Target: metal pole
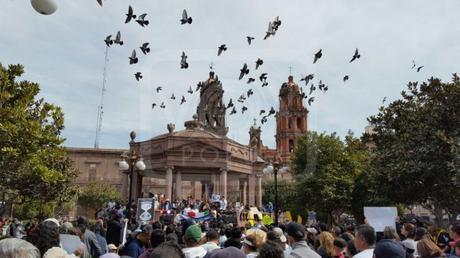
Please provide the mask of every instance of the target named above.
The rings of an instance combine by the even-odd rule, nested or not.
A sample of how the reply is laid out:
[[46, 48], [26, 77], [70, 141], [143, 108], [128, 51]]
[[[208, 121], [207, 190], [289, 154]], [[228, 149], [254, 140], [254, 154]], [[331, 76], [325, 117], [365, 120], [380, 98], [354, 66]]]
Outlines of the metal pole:
[[278, 168], [274, 168], [274, 174], [275, 192], [275, 221], [275, 225], [278, 226], [278, 186], [277, 182]]
[[130, 223], [131, 217], [131, 206], [132, 192], [132, 188], [133, 176], [134, 168], [133, 163], [132, 165], [130, 161], [129, 165], [130, 163], [129, 181], [130, 179], [129, 187], [129, 191], [127, 207], [127, 215], [128, 223]]

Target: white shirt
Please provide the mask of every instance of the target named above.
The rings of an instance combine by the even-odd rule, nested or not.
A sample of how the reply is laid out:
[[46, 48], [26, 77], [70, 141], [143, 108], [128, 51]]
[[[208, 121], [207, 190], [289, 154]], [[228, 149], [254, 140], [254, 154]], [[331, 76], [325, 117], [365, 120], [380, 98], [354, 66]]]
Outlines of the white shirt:
[[202, 246], [197, 246], [195, 247], [183, 248], [182, 251], [184, 254], [186, 258], [201, 258], [205, 256], [207, 252], [206, 251]]
[[352, 257], [355, 258], [373, 258], [374, 249], [373, 248], [371, 249], [367, 249], [360, 252], [354, 256]]

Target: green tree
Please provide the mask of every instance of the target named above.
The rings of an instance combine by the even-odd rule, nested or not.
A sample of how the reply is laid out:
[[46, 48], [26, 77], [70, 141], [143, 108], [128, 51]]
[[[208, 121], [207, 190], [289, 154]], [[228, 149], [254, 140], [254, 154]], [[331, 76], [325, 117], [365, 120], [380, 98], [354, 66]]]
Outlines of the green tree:
[[0, 188], [5, 195], [16, 202], [34, 202], [45, 203], [55, 201], [62, 202], [68, 200], [74, 192], [72, 183], [77, 174], [66, 154], [62, 144], [65, 140], [61, 136], [61, 132], [64, 127], [64, 121], [63, 114], [60, 108], [52, 104], [45, 102], [43, 98], [38, 99], [39, 85], [28, 81], [16, 81], [24, 72], [22, 65], [10, 65], [6, 68], [0, 64], [0, 179]]
[[432, 78], [420, 84], [416, 82], [410, 82], [401, 94], [402, 98], [391, 103], [386, 107], [380, 107], [378, 114], [368, 119], [372, 126], [374, 133], [365, 137], [368, 142], [374, 145], [373, 162], [376, 170], [375, 179], [379, 187], [380, 194], [385, 196], [394, 202], [409, 205], [418, 203], [430, 208], [439, 216], [442, 209], [452, 214], [460, 212], [458, 193], [460, 189], [459, 183], [460, 169], [460, 81], [458, 76], [454, 74], [452, 82], [445, 83], [438, 79]]
[[112, 201], [121, 201], [122, 199], [120, 192], [113, 186], [104, 182], [93, 182], [87, 185], [86, 185], [81, 188], [78, 194], [78, 204], [84, 207], [90, 208], [96, 210], [103, 207], [107, 202]]
[[329, 223], [338, 223], [340, 215], [344, 213], [352, 210], [353, 196], [355, 189], [355, 182], [358, 177], [366, 173], [370, 168], [370, 158], [368, 150], [364, 144], [350, 132], [343, 143], [335, 133], [328, 135], [324, 133], [309, 132], [299, 140], [298, 145], [291, 162], [295, 179], [297, 185], [298, 199], [298, 205], [317, 212], [321, 216], [326, 217]]

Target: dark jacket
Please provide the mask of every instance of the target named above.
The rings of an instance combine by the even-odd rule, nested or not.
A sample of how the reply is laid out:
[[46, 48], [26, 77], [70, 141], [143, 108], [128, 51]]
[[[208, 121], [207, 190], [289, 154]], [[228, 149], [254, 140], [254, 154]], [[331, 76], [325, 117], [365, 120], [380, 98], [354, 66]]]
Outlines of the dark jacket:
[[120, 222], [116, 220], [110, 220], [107, 225], [107, 229], [106, 236], [107, 244], [113, 244], [118, 247], [119, 246], [121, 242], [121, 238], [122, 230], [123, 226], [122, 226], [121, 222]]
[[133, 239], [126, 243], [125, 247], [123, 249], [122, 254], [134, 258], [138, 258], [145, 250], [141, 242], [136, 238]]
[[83, 242], [86, 246], [89, 253], [91, 254], [92, 258], [99, 258], [103, 253], [96, 236], [95, 233], [88, 229], [86, 229], [83, 235]]

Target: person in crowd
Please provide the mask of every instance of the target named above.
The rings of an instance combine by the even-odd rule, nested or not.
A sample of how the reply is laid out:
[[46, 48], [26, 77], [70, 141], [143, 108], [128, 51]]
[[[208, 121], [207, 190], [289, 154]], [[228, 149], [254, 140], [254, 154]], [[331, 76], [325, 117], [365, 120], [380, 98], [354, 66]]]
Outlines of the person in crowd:
[[147, 225], [143, 225], [140, 229], [139, 232], [135, 232], [135, 234], [133, 238], [128, 241], [123, 249], [122, 254], [134, 258], [138, 258], [141, 254], [145, 252], [146, 248], [144, 247], [148, 246], [150, 240], [150, 236], [153, 230], [152, 231], [152, 226], [149, 224], [145, 224]]
[[447, 256], [443, 253], [443, 252], [431, 239], [427, 238], [422, 238], [422, 239], [418, 241], [416, 248], [417, 248], [418, 257], [423, 258], [438, 258]]
[[230, 247], [214, 250], [211, 254], [210, 252], [209, 256], [205, 258], [244, 258], [246, 257], [244, 253], [239, 249], [235, 248], [237, 247], [230, 246]]
[[161, 244], [156, 248], [153, 251], [149, 256], [149, 258], [166, 258], [164, 257], [171, 258], [186, 258], [180, 247], [177, 243], [177, 242], [168, 241]]
[[383, 239], [391, 239], [395, 240], [399, 242], [400, 240], [400, 238], [396, 231], [396, 229], [390, 226], [386, 226], [384, 229], [383, 234]]
[[206, 238], [207, 242], [201, 246], [208, 252], [212, 252], [213, 250], [220, 249], [219, 242], [219, 234], [216, 230], [210, 229], [206, 234]]
[[115, 210], [112, 214], [112, 218], [107, 222], [107, 226], [106, 239], [108, 244], [114, 244], [115, 246], [119, 246], [121, 242], [121, 237], [123, 226], [120, 220], [120, 215]]
[[65, 222], [60, 226], [59, 233], [59, 238], [61, 247], [69, 254], [72, 254], [80, 252], [81, 253], [81, 257], [85, 258], [89, 258], [89, 254], [86, 249], [86, 245], [81, 241], [81, 231], [77, 228], [76, 228], [69, 222]]
[[150, 235], [150, 248], [149, 248], [138, 258], [148, 258], [149, 256], [154, 250], [156, 248], [164, 242], [165, 242], [165, 233], [160, 229], [153, 229], [152, 233]]
[[107, 247], [108, 253], [107, 253], [103, 255], [99, 257], [101, 258], [120, 258], [120, 256], [118, 254], [118, 247], [113, 244], [109, 244]]
[[287, 244], [287, 239], [283, 231], [280, 227], [274, 227], [272, 230], [267, 233], [267, 240], [278, 243], [282, 248], [285, 256], [286, 256], [290, 253], [291, 249], [290, 248]]
[[374, 247], [376, 240], [376, 234], [374, 228], [371, 226], [364, 224], [365, 225], [360, 225], [357, 229], [357, 230], [354, 242], [356, 249], [360, 252], [354, 256], [352, 257], [357, 258], [371, 258], [373, 257]]
[[320, 244], [318, 249], [317, 250], [318, 254], [323, 258], [332, 258], [336, 255], [335, 249], [333, 244], [334, 240], [334, 236], [330, 233], [325, 231], [319, 235], [319, 240]]
[[219, 232], [219, 246], [222, 247], [224, 246], [224, 244], [227, 240], [226, 232], [226, 228], [224, 227], [220, 227]]
[[292, 249], [291, 253], [286, 258], [321, 258], [321, 256], [312, 250], [309, 246], [305, 240], [306, 235], [304, 227], [298, 223], [294, 222], [290, 222], [286, 227], [286, 231], [288, 235], [288, 242]]
[[452, 241], [450, 242], [448, 246], [445, 247], [444, 251], [449, 254], [451, 255], [455, 255], [455, 243], [458, 241], [460, 241], [460, 222], [455, 222], [454, 224], [450, 225], [449, 230], [449, 235]]
[[340, 236], [343, 232], [342, 228], [338, 226], [333, 226], [331, 230], [331, 232], [334, 238], [340, 237]]
[[316, 247], [319, 247], [319, 240], [317, 239], [318, 231], [317, 229], [313, 227], [310, 227], [306, 229], [307, 237], [306, 235], [306, 240], [310, 247], [316, 250]]
[[89, 229], [89, 224], [87, 218], [82, 216], [77, 219], [77, 225], [80, 230], [81, 230], [82, 234], [82, 240], [85, 245], [86, 245], [86, 249], [87, 249], [92, 258], [97, 258], [103, 254], [100, 245], [94, 232]]
[[201, 228], [198, 225], [194, 224], [189, 226], [186, 230], [183, 238], [187, 248], [183, 248], [182, 250], [186, 258], [203, 258], [207, 253], [207, 251], [201, 246], [202, 234]]
[[354, 244], [354, 238], [353, 240], [349, 240], [347, 243], [346, 252], [346, 258], [351, 258], [355, 256], [358, 252], [356, 249], [355, 245]]
[[416, 244], [414, 239], [415, 237], [415, 228], [414, 224], [410, 223], [404, 223], [401, 229], [402, 234], [406, 239], [402, 241], [402, 244], [406, 251], [408, 257], [413, 256], [414, 256], [416, 248]]
[[262, 238], [260, 235], [256, 234], [252, 234], [247, 236], [246, 237], [243, 241], [243, 251], [246, 255], [247, 258], [254, 258], [258, 256], [260, 247], [262, 246], [263, 242]]
[[241, 249], [242, 245], [241, 240], [242, 234], [242, 230], [238, 227], [234, 227], [229, 230], [229, 238], [224, 244], [225, 249], [226, 247], [233, 246], [239, 249]]
[[349, 223], [346, 227], [346, 233], [348, 233], [352, 235], [354, 239], [355, 231], [355, 225], [353, 223]]
[[[406, 257], [406, 253], [404, 249], [401, 245], [401, 244], [396, 241], [393, 239], [383, 239], [377, 243], [373, 251], [374, 258], [404, 258]], [[353, 256], [356, 257], [358, 256]]]
[[349, 232], [345, 232], [341, 234], [340, 237], [341, 238], [347, 242], [351, 240], [354, 240], [354, 235], [350, 234]]
[[[75, 255], [69, 255], [64, 249], [60, 247], [59, 228], [59, 222], [55, 219], [47, 219], [39, 224], [34, 234], [31, 238], [32, 243], [37, 247], [44, 258], [49, 257], [49, 258], [60, 257], [71, 257]], [[77, 249], [74, 254], [79, 256], [81, 253], [81, 249]]]
[[438, 227], [434, 224], [428, 226], [428, 231], [433, 242], [435, 242], [443, 251], [447, 246], [448, 248], [449, 243], [451, 240], [448, 232]]
[[92, 228], [92, 229], [101, 248], [101, 254], [103, 254], [107, 253], [107, 242], [105, 237], [106, 233], [103, 227], [103, 222], [101, 221], [97, 221]]
[[335, 253], [334, 257], [337, 258], [345, 258], [345, 250], [347, 246], [347, 242], [343, 239], [339, 237], [334, 239], [333, 243], [335, 251]]
[[8, 238], [0, 241], [0, 257], [5, 258], [40, 258], [40, 252], [37, 247], [26, 241], [21, 239], [13, 238]]
[[460, 241], [456, 241], [454, 245], [455, 253], [456, 258], [460, 258]]
[[257, 257], [258, 258], [284, 258], [284, 248], [277, 242], [273, 242], [269, 240], [261, 246], [259, 253]]

